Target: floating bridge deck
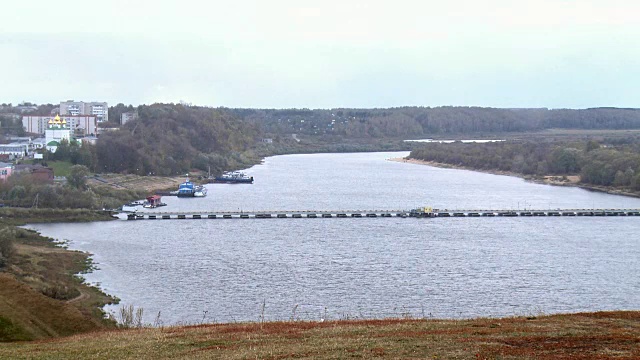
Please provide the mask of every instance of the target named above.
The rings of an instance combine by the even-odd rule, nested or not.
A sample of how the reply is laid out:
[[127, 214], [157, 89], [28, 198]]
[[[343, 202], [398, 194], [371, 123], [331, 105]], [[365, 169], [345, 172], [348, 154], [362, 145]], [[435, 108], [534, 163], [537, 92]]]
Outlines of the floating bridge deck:
[[529, 210], [445, 210], [435, 209], [431, 210], [419, 209], [412, 210], [364, 210], [342, 211], [268, 211], [246, 212], [193, 211], [185, 212], [132, 212], [127, 214], [127, 220], [188, 219], [268, 219], [275, 218], [279, 219], [292, 218], [376, 218], [381, 217], [385, 218], [398, 217], [405, 218], [409, 217], [420, 218], [448, 218], [471, 217], [556, 217], [627, 216], [640, 216], [640, 209], [583, 209]]

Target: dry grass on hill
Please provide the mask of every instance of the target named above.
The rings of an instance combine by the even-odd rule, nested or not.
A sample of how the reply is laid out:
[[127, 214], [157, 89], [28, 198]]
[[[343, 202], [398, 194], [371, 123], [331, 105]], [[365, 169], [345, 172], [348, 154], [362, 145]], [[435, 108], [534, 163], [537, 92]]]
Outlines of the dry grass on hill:
[[158, 359], [178, 358], [189, 359], [338, 359], [352, 358], [373, 359], [569, 359], [640, 359], [640, 312], [603, 312], [523, 318], [456, 320], [406, 320], [400, 319], [322, 322], [285, 322], [237, 324], [217, 324], [183, 327], [173, 327], [100, 332], [41, 342], [6, 344], [0, 347], [0, 358], [37, 359], [75, 359], [79, 358]]
[[[11, 275], [0, 273], [0, 322], [0, 341], [30, 340], [69, 335], [98, 329], [102, 327], [98, 322], [94, 322], [79, 309], [70, 304], [52, 299], [19, 282]], [[0, 358], [10, 358], [1, 354]]]
[[[0, 272], [0, 341], [30, 340], [71, 335], [109, 327], [113, 328], [115, 324], [105, 321], [99, 307], [114, 300], [97, 289], [82, 282], [75, 274], [89, 269], [91, 265], [86, 254], [76, 251], [69, 251], [32, 231], [10, 227], [3, 227], [2, 235], [11, 240], [9, 256], [5, 260]], [[3, 220], [6, 212], [2, 212]]]
[[89, 186], [108, 186], [117, 189], [142, 190], [150, 192], [169, 189], [173, 190], [177, 188], [179, 184], [185, 181], [185, 176], [162, 177], [158, 176], [145, 176], [117, 174], [105, 174], [98, 177], [91, 178], [87, 181]]

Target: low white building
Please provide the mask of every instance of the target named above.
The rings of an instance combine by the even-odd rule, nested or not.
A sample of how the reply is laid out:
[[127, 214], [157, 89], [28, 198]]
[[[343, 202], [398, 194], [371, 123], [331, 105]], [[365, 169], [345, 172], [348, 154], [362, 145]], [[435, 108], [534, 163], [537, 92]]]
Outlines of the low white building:
[[46, 138], [44, 137], [39, 137], [41, 138], [36, 138], [31, 141], [31, 149], [34, 150], [46, 148]]
[[26, 143], [30, 143], [31, 141], [31, 137], [24, 137], [12, 136], [7, 139], [12, 142]]
[[20, 150], [9, 150], [12, 149], [17, 149], [18, 147], [21, 149], [25, 149], [28, 155], [38, 149], [46, 148], [46, 140], [44, 137], [32, 139], [29, 137], [9, 137], [8, 140], [12, 142], [8, 144], [3, 145], [6, 151], [5, 154], [12, 154], [19, 155]]
[[0, 144], [0, 154], [8, 155], [12, 158], [20, 158], [29, 155], [29, 143], [12, 143], [10, 144]]

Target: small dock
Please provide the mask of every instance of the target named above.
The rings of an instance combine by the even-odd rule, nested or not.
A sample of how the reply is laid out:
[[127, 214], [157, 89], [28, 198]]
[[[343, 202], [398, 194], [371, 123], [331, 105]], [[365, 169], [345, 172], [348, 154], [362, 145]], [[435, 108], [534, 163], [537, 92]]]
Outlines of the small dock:
[[587, 217], [640, 216], [640, 209], [567, 209], [545, 210], [446, 210], [423, 208], [410, 210], [372, 210], [328, 211], [267, 211], [245, 212], [241, 211], [235, 212], [204, 211], [176, 212], [132, 212], [127, 214], [127, 220], [212, 219], [289, 219], [312, 218], [391, 218], [395, 217], [406, 218], [429, 218], [496, 217]]

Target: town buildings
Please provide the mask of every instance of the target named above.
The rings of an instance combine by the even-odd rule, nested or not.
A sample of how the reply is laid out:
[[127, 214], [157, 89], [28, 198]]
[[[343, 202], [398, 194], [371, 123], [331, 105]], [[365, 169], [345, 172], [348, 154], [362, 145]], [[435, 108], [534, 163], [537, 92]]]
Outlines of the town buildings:
[[0, 181], [5, 181], [11, 176], [13, 169], [13, 165], [8, 163], [0, 162]]
[[[99, 129], [97, 126], [97, 117], [92, 115], [61, 115], [60, 118], [65, 121], [67, 125], [72, 131], [75, 136], [94, 136], [98, 134]], [[44, 135], [50, 120], [54, 117], [50, 116], [22, 116], [22, 124], [26, 132], [29, 133]]]
[[0, 155], [2, 155], [0, 158], [3, 158], [7, 160], [12, 160], [16, 158], [19, 158], [30, 155], [29, 154], [30, 149], [29, 144], [23, 143], [12, 143], [8, 144], [0, 144]]
[[60, 102], [60, 115], [70, 115], [74, 116], [83, 115], [88, 115], [95, 116], [98, 123], [108, 121], [108, 104], [105, 102], [85, 102], [79, 101], [70, 100], [66, 101]]
[[32, 139], [31, 137], [10, 137], [6, 139], [10, 141], [8, 144], [0, 144], [0, 161], [8, 161], [27, 156], [36, 155], [35, 151], [46, 147], [45, 137]]
[[76, 136], [97, 136], [99, 129], [97, 123], [108, 121], [108, 104], [105, 102], [86, 102], [69, 100], [60, 103], [59, 109], [54, 109], [55, 113], [50, 116], [22, 116], [22, 124], [26, 132], [36, 134], [44, 135], [49, 125], [49, 122], [57, 112], [63, 121], [64, 120], [68, 128], [72, 130], [72, 134]]
[[4, 182], [8, 180], [10, 176], [14, 175], [17, 176], [29, 176], [32, 180], [43, 183], [53, 183], [55, 179], [53, 169], [39, 164], [32, 165], [30, 164], [24, 164], [12, 165], [14, 164], [0, 162], [0, 182]]

